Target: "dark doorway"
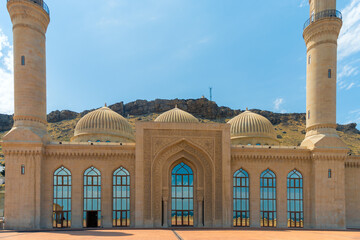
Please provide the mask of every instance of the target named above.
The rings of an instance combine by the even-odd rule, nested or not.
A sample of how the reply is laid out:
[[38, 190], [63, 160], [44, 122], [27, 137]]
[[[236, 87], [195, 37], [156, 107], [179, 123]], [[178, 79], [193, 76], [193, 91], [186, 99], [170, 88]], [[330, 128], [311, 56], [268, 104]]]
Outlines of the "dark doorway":
[[86, 215], [87, 227], [91, 228], [96, 227], [98, 227], [98, 211], [87, 211]]

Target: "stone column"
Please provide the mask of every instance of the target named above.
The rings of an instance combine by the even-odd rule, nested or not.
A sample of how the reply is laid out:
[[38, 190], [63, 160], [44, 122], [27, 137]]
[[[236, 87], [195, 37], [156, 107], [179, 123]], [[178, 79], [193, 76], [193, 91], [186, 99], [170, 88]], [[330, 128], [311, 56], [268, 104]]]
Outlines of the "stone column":
[[197, 209], [198, 207], [197, 215], [198, 213], [197, 222], [197, 227], [204, 227], [203, 222], [203, 204], [204, 196], [204, 192], [203, 188], [198, 188], [197, 191]]
[[280, 228], [287, 228], [287, 176], [288, 172], [277, 172], [276, 179], [276, 185], [277, 185], [276, 189], [277, 193], [276, 192], [277, 206], [277, 227]]
[[[83, 173], [82, 169], [78, 168], [74, 168], [73, 170], [72, 168], [72, 209], [71, 207], [72, 213], [72, 218], [71, 227], [74, 228], [82, 228], [83, 226]], [[74, 158], [74, 161], [78, 161], [81, 159]]]
[[250, 227], [260, 227], [260, 173], [258, 172], [251, 172], [249, 173], [250, 183]]
[[168, 188], [163, 188], [162, 193], [163, 207], [163, 220], [164, 224], [163, 222], [163, 227], [166, 228], [169, 226], [168, 221], [169, 221], [168, 216], [168, 210], [169, 212], [168, 206], [169, 192]]
[[100, 169], [102, 170], [102, 174], [101, 179], [102, 179], [101, 190], [101, 196], [102, 200], [101, 205], [102, 207], [101, 212], [102, 220], [101, 227], [107, 228], [111, 228], [112, 226], [112, 197], [112, 172], [105, 172], [106, 169]]

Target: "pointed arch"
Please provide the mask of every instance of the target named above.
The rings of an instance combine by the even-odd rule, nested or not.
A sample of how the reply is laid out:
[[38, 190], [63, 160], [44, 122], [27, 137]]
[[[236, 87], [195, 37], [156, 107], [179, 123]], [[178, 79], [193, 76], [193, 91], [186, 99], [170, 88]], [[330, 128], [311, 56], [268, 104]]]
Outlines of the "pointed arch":
[[194, 191], [193, 171], [190, 166], [186, 165], [183, 161], [174, 167], [171, 172], [171, 226], [194, 226]]
[[71, 174], [70, 170], [63, 166], [62, 166], [54, 171], [53, 178], [53, 211], [52, 218], [53, 224], [52, 224], [54, 228], [67, 228], [71, 227], [71, 189], [72, 187]]
[[[150, 216], [154, 219], [156, 226], [161, 226], [162, 212], [162, 199], [166, 199], [171, 196], [169, 190], [171, 186], [170, 176], [172, 168], [179, 163], [183, 162], [192, 168], [194, 176], [194, 198], [202, 199], [201, 202], [206, 201], [206, 199], [212, 199], [213, 195], [213, 191], [212, 189], [214, 172], [213, 161], [209, 155], [201, 147], [194, 144], [186, 139], [180, 139], [180, 140], [173, 142], [172, 145], [168, 145], [156, 153], [153, 161], [151, 170], [152, 180], [152, 187], [151, 192], [154, 193], [148, 196], [152, 198], [152, 206], [150, 212], [145, 213], [145, 215]], [[204, 211], [205, 219], [211, 220], [213, 217], [212, 201], [208, 201], [205, 205]], [[199, 224], [199, 220], [203, 225], [203, 218], [201, 221], [198, 216], [194, 216], [194, 225]], [[197, 213], [197, 204], [200, 201], [195, 201], [194, 206], [194, 212]]]
[[130, 173], [125, 167], [120, 167], [113, 172], [113, 227], [125, 227], [130, 226]]
[[287, 180], [287, 197], [288, 227], [293, 228], [303, 228], [304, 226], [304, 221], [303, 198], [303, 175], [296, 168], [288, 173]]
[[260, 219], [262, 228], [263, 227], [276, 227], [276, 220], [277, 216], [276, 207], [276, 176], [274, 172], [268, 168], [260, 174], [260, 215], [261, 219]]
[[250, 227], [250, 205], [249, 176], [248, 172], [241, 168], [233, 174], [233, 226], [240, 227]]
[[83, 207], [83, 227], [101, 227], [101, 173], [96, 167], [92, 166], [85, 170], [83, 176], [84, 182], [83, 189], [84, 187], [83, 195], [84, 193], [83, 200], [84, 198]]

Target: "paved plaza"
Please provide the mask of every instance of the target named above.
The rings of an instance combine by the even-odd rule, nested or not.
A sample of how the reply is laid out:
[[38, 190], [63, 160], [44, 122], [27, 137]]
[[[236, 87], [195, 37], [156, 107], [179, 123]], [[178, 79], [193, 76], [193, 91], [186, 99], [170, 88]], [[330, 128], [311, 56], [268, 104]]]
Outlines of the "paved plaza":
[[139, 239], [162, 240], [216, 240], [231, 240], [235, 239], [248, 240], [322, 240], [349, 240], [360, 239], [360, 230], [336, 231], [297, 230], [236, 230], [232, 229], [228, 230], [212, 230], [180, 229], [173, 230], [169, 229], [162, 229], [152, 230], [148, 229], [144, 230], [138, 229], [102, 229], [100, 230], [82, 230], [60, 231], [25, 232], [7, 231], [0, 231], [0, 240], [4, 239], [9, 240], [36, 240], [88, 240], [93, 239], [100, 240], [104, 239], [108, 240], [115, 239], [122, 239], [126, 240]]

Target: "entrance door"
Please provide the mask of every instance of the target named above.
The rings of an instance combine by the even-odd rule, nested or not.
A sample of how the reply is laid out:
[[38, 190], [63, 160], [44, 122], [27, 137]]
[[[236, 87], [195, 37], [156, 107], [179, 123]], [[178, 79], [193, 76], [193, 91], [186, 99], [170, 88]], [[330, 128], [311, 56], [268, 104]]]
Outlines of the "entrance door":
[[96, 227], [98, 227], [98, 211], [87, 211], [86, 215], [87, 227], [91, 228]]
[[179, 163], [172, 171], [172, 195], [171, 218], [172, 226], [192, 226], [194, 225], [193, 221], [194, 217], [193, 198], [193, 172], [191, 168], [187, 165], [183, 163]]

